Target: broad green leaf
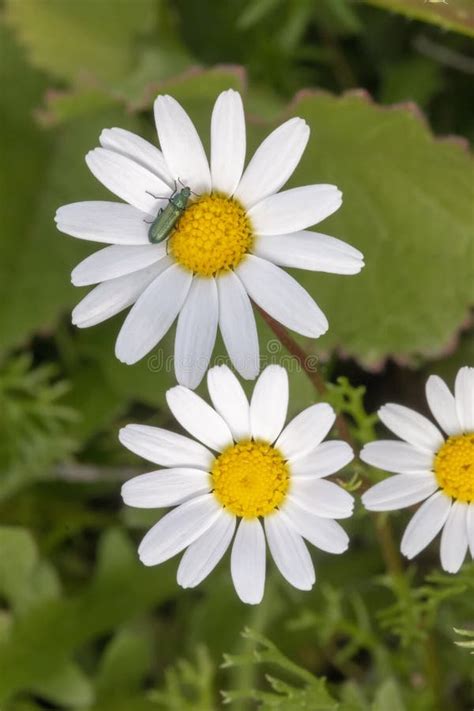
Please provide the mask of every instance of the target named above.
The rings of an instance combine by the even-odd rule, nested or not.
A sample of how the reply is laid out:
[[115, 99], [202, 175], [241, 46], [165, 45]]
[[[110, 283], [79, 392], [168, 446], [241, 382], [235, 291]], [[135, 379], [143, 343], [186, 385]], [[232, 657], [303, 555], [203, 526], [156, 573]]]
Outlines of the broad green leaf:
[[[10, 206], [12, 227], [1, 235], [0, 244], [5, 257], [0, 266], [0, 338], [2, 350], [21, 343], [28, 335], [39, 329], [51, 329], [60, 314], [68, 309], [81, 298], [81, 292], [70, 285], [70, 272], [77, 262], [91, 252], [91, 245], [59, 233], [54, 225], [54, 215], [57, 208], [64, 203], [97, 198], [108, 199], [112, 198], [90, 174], [84, 162], [84, 154], [96, 145], [101, 129], [106, 126], [121, 125], [126, 128], [134, 128], [133, 120], [110, 109], [88, 117], [78, 118], [75, 122], [54, 132], [49, 138], [49, 154], [44, 153], [42, 167], [35, 166], [35, 200], [31, 202], [29, 211], [24, 210], [25, 196], [22, 186], [31, 184], [31, 175], [26, 169], [18, 173], [13, 154], [11, 162], [13, 175], [18, 183], [13, 194], [16, 204]], [[21, 134], [13, 133], [19, 144], [22, 140]], [[32, 143], [36, 140], [37, 129], [33, 129]], [[38, 186], [38, 174], [42, 179]]]
[[468, 35], [474, 37], [474, 8], [471, 0], [363, 0], [363, 2], [394, 12], [402, 14], [412, 19], [417, 19], [440, 26], [444, 29]]
[[154, 26], [155, 12], [153, 0], [114, 0], [113, 4], [106, 0], [83, 0], [79, 2], [68, 2], [64, 0], [50, 0], [38, 2], [34, 0], [6, 0], [6, 20], [15, 30], [22, 43], [27, 47], [32, 63], [58, 77], [75, 80], [81, 75], [95, 77], [107, 81], [120, 78], [134, 68], [142, 34]]
[[317, 182], [338, 184], [344, 194], [344, 203], [336, 214], [314, 229], [347, 241], [364, 253], [366, 265], [360, 275], [352, 276], [299, 272], [296, 276], [310, 291], [328, 316], [330, 331], [313, 346], [319, 353], [337, 348], [370, 367], [375, 367], [390, 355], [408, 360], [418, 354], [432, 357], [444, 350], [465, 321], [474, 298], [474, 248], [473, 233], [474, 173], [472, 160], [465, 148], [452, 141], [435, 139], [417, 113], [403, 108], [382, 109], [358, 94], [348, 94], [339, 98], [323, 93], [306, 93], [291, 107], [292, 113], [306, 118], [311, 128], [310, 142], [293, 181], [294, 185]]

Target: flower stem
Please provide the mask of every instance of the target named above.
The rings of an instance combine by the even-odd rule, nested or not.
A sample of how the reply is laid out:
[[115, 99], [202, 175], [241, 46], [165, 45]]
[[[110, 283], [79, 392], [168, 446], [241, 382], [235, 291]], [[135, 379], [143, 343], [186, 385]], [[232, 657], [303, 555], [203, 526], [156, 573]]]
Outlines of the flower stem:
[[[312, 361], [306, 351], [297, 343], [284, 326], [279, 323], [262, 309], [256, 306], [262, 317], [291, 355], [297, 360], [319, 395], [323, 396], [327, 394], [327, 386], [320, 372], [309, 366]], [[373, 514], [373, 519], [377, 533], [377, 537], [386, 569], [396, 580], [404, 576], [403, 565], [399, 551], [395, 543], [391, 527], [385, 516], [378, 514]], [[344, 414], [340, 413], [336, 416], [336, 424], [340, 437], [346, 441], [353, 449], [357, 450], [354, 440], [350, 432], [349, 426]], [[361, 477], [365, 488], [371, 485], [365, 477]]]
[[[297, 361], [317, 392], [321, 396], [325, 396], [328, 391], [327, 386], [319, 371], [309, 364], [314, 361], [309, 355], [296, 341], [289, 333], [287, 329], [258, 306], [255, 306], [264, 320], [287, 350]], [[354, 449], [356, 448], [348, 423], [345, 417], [341, 412], [336, 415], [336, 424], [339, 435], [344, 440]]]

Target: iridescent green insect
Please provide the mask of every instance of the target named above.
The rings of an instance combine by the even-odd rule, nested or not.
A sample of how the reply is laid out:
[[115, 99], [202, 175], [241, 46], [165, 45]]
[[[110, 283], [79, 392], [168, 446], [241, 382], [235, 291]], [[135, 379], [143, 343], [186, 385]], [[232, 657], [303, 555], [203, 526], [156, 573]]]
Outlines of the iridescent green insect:
[[[155, 219], [150, 224], [148, 232], [148, 238], [151, 243], [156, 244], [162, 242], [167, 238], [182, 214], [185, 210], [192, 191], [189, 187], [185, 186], [178, 192], [176, 182], [175, 189], [168, 201], [168, 205], [164, 208], [160, 209]], [[153, 195], [156, 198], [161, 197]]]

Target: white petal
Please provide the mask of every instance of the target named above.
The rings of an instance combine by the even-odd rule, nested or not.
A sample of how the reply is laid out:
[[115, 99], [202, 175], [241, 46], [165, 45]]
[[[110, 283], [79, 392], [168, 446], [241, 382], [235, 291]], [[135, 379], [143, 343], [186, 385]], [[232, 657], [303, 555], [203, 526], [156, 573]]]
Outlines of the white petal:
[[300, 478], [292, 478], [292, 484], [290, 492], [290, 498], [296, 502], [300, 507], [318, 516], [325, 518], [347, 518], [352, 515], [354, 503], [354, 499], [349, 493], [333, 482], [311, 477]]
[[212, 449], [220, 452], [233, 442], [232, 435], [229, 428], [223, 418], [206, 402], [192, 391], [179, 385], [167, 390], [166, 397], [168, 405], [175, 418], [182, 426], [186, 430], [196, 438]]
[[282, 429], [286, 419], [289, 395], [288, 376], [285, 369], [277, 365], [269, 365], [263, 371], [257, 381], [252, 395], [250, 407], [250, 425], [252, 434], [255, 439], [261, 439], [271, 443], [275, 441]]
[[426, 418], [418, 413], [407, 407], [390, 403], [379, 409], [378, 414], [380, 419], [385, 425], [389, 429], [399, 437], [415, 447], [433, 454], [444, 444], [444, 438], [437, 428]]
[[144, 291], [169, 264], [166, 258], [153, 265], [142, 270], [104, 282], [90, 291], [74, 309], [72, 313], [72, 323], [80, 328], [86, 328], [97, 324], [115, 315], [135, 302]]
[[331, 406], [326, 403], [319, 403], [309, 407], [296, 416], [285, 428], [274, 445], [283, 453], [285, 459], [293, 461], [305, 455], [309, 452], [315, 449], [329, 432], [335, 420], [335, 413]]
[[215, 410], [221, 415], [228, 425], [231, 431], [235, 441], [250, 437], [250, 411], [247, 397], [242, 387], [236, 377], [226, 365], [222, 365], [211, 368], [208, 372], [207, 379], [208, 391]]
[[212, 189], [232, 196], [241, 178], [245, 160], [246, 146], [246, 136], [245, 119], [242, 101], [239, 93], [230, 89], [221, 93], [217, 99], [213, 110], [211, 124], [211, 165]]
[[467, 527], [466, 518], [467, 516], [468, 504], [457, 501], [455, 501], [452, 506], [442, 532], [440, 550], [441, 564], [445, 572], [454, 573], [458, 572], [464, 560], [468, 548]]
[[201, 470], [188, 468], [174, 468], [172, 469], [165, 469], [136, 476], [122, 486], [121, 494], [125, 504], [140, 508], [157, 508], [178, 505], [190, 497], [210, 492], [210, 475]]
[[465, 366], [461, 368], [458, 372], [455, 383], [455, 394], [456, 406], [458, 417], [464, 432], [469, 433], [474, 432], [474, 368]]
[[292, 277], [274, 264], [253, 255], [247, 255], [246, 259], [240, 264], [236, 271], [243, 283], [250, 297], [268, 314], [287, 327], [305, 336], [317, 338], [327, 331], [328, 325], [326, 317], [305, 289]]
[[401, 543], [401, 552], [409, 559], [413, 558], [429, 544], [439, 532], [445, 523], [451, 507], [451, 499], [445, 495], [442, 491], [438, 491], [423, 503], [410, 521], [404, 533]]
[[471, 556], [474, 560], [474, 503], [471, 502], [468, 509], [466, 521], [468, 539]]
[[150, 529], [141, 542], [138, 551], [140, 559], [147, 566], [156, 565], [165, 561], [177, 554], [200, 537], [212, 525], [219, 515], [221, 508], [212, 494], [207, 494], [194, 498], [182, 504], [168, 513]]
[[348, 536], [342, 527], [335, 521], [329, 518], [323, 518], [315, 515], [303, 509], [294, 502], [287, 498], [281, 510], [281, 514], [288, 520], [293, 528], [302, 536], [307, 540], [320, 549], [333, 554], [339, 554], [347, 550], [349, 542]]
[[298, 268], [309, 270], [349, 275], [359, 273], [364, 265], [363, 256], [361, 252], [342, 241], [326, 235], [309, 231], [301, 231], [290, 234], [258, 236], [252, 252], [258, 256], [281, 266]]
[[278, 191], [287, 181], [294, 171], [299, 162], [308, 142], [310, 131], [309, 127], [302, 118], [292, 118], [273, 131], [259, 146], [246, 169], [235, 195], [248, 209], [268, 196]]
[[242, 519], [237, 532], [232, 549], [231, 558], [231, 573], [235, 589], [240, 599], [244, 602], [250, 604], [257, 604], [261, 602], [264, 593], [266, 556], [264, 535], [262, 527], [258, 519]]
[[161, 244], [155, 245], [148, 244], [140, 246], [131, 246], [113, 245], [100, 250], [91, 255], [81, 262], [73, 271], [71, 275], [72, 283], [76, 286], [81, 286], [95, 284], [129, 274], [145, 268], [155, 263], [165, 256], [165, 246]]
[[218, 320], [218, 298], [216, 284], [214, 278], [204, 279], [195, 277], [179, 316], [176, 332], [175, 345], [175, 370], [177, 381], [181, 384], [193, 389], [199, 385], [207, 369], [215, 342]]
[[315, 572], [311, 557], [302, 538], [285, 520], [278, 512], [264, 518], [265, 531], [269, 548], [276, 565], [285, 579], [296, 588], [302, 590], [310, 590], [315, 582]]
[[438, 485], [433, 475], [429, 474], [399, 474], [388, 478], [376, 484], [363, 494], [362, 499], [363, 504], [368, 510], [381, 511], [393, 510], [413, 505], [427, 498], [438, 489]]
[[336, 186], [322, 184], [295, 188], [271, 195], [255, 205], [247, 214], [256, 233], [262, 235], [278, 235], [300, 231], [320, 222], [336, 211], [342, 203], [342, 194]]
[[456, 403], [454, 397], [445, 383], [439, 376], [431, 375], [428, 379], [426, 386], [426, 395], [429, 406], [433, 415], [443, 430], [449, 435], [461, 434], [462, 428], [456, 410]]
[[163, 181], [169, 185], [169, 187], [173, 187], [173, 179], [170, 174], [162, 153], [157, 147], [141, 137], [129, 131], [119, 128], [103, 129], [99, 139], [102, 147], [125, 155], [157, 175]]
[[214, 460], [214, 455], [200, 443], [182, 435], [160, 428], [151, 426], [131, 424], [121, 429], [119, 433], [119, 439], [122, 444], [131, 451], [149, 461], [165, 467], [190, 467], [203, 469], [209, 471]]
[[338, 441], [328, 441], [322, 443], [315, 449], [303, 457], [298, 459], [294, 462], [290, 461], [291, 472], [294, 477], [308, 477], [322, 478], [337, 472], [353, 460], [354, 456], [353, 450], [346, 442]]
[[134, 364], [143, 357], [157, 344], [170, 328], [176, 317], [188, 293], [192, 280], [192, 275], [177, 264], [173, 264], [155, 279], [139, 298], [125, 320], [117, 339], [115, 352], [118, 359], [127, 364]]
[[148, 219], [144, 213], [129, 205], [118, 203], [98, 201], [85, 201], [66, 205], [59, 208], [56, 213], [55, 220], [59, 231], [80, 239], [102, 243], [128, 245], [149, 245], [148, 234], [149, 227], [144, 220]]
[[188, 115], [176, 100], [170, 96], [162, 95], [155, 100], [154, 109], [155, 121], [161, 148], [172, 177], [176, 180], [180, 180], [184, 185], [189, 186], [197, 193], [209, 192], [211, 188], [211, 180], [208, 162], [200, 139], [194, 125]]
[[198, 539], [187, 548], [183, 555], [178, 568], [177, 579], [178, 584], [184, 588], [191, 588], [195, 587], [206, 578], [219, 562], [227, 550], [235, 530], [236, 519], [225, 510], [221, 510], [218, 517], [211, 527]]
[[422, 472], [431, 470], [433, 465], [433, 454], [415, 449], [412, 445], [402, 442], [387, 440], [381, 440], [365, 445], [359, 456], [365, 462], [373, 466], [390, 472], [401, 473]]
[[218, 277], [217, 281], [219, 300], [219, 325], [223, 340], [233, 365], [244, 379], [254, 379], [260, 370], [258, 333], [251, 304], [243, 285], [232, 270]]
[[171, 190], [167, 184], [146, 168], [127, 157], [113, 151], [102, 148], [97, 148], [86, 154], [86, 163], [93, 174], [106, 188], [126, 202], [147, 214], [156, 214], [158, 208], [167, 204], [165, 200], [157, 200], [155, 196], [169, 196]]

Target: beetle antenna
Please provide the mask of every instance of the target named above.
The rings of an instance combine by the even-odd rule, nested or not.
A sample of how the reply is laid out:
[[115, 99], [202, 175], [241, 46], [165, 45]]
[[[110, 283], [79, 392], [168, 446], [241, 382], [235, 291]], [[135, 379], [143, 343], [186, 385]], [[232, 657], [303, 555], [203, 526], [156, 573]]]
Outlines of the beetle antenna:
[[169, 199], [169, 197], [167, 196], [162, 196], [156, 195], [151, 192], [147, 190], [145, 192], [151, 196], [156, 199]]

